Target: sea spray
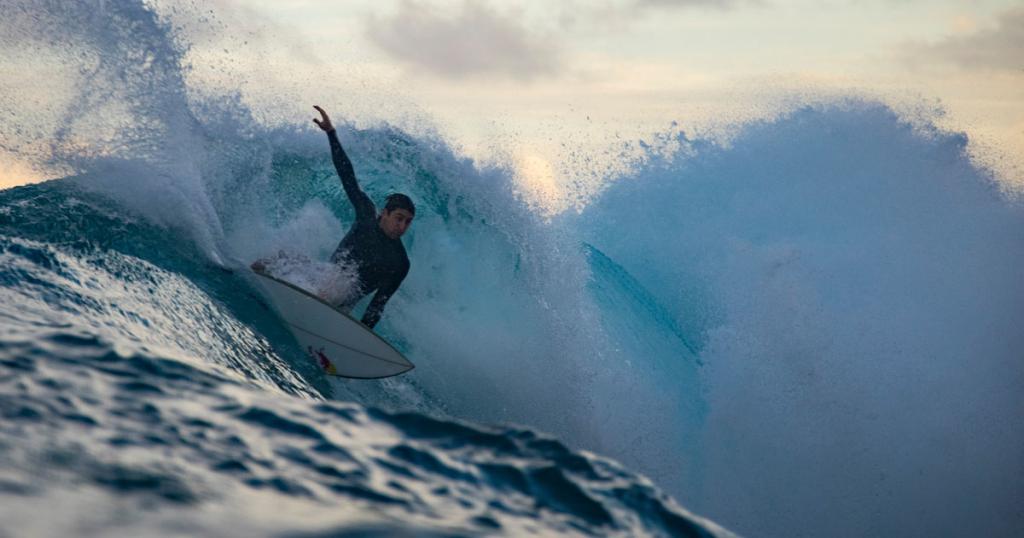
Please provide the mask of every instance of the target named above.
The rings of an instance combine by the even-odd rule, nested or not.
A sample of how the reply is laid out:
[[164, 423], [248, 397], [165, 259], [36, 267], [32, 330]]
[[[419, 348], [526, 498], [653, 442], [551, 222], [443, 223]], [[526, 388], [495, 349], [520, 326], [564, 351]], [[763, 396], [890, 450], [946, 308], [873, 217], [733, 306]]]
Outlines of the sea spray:
[[709, 412], [701, 437], [700, 490], [680, 485], [687, 502], [749, 534], [804, 535], [895, 534], [1000, 534], [1022, 523], [1014, 506], [1022, 496], [1024, 430], [1016, 418], [1024, 408], [1021, 313], [1024, 302], [1024, 211], [1002, 195], [989, 172], [973, 164], [965, 153], [966, 137], [932, 128], [927, 118], [901, 118], [881, 103], [851, 100], [795, 109], [775, 120], [748, 124], [725, 146], [680, 136], [677, 142], [687, 150], [674, 159], [659, 159], [614, 182], [576, 221], [584, 237], [631, 272], [701, 342]]

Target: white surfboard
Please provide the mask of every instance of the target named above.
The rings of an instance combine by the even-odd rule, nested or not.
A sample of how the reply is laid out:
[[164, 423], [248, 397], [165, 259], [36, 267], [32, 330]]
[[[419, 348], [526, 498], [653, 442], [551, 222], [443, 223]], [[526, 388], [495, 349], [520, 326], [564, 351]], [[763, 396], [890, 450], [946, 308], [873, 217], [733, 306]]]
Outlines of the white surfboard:
[[414, 365], [382, 338], [357, 320], [314, 295], [292, 284], [261, 272], [256, 272], [257, 280], [265, 295], [303, 349], [330, 375], [352, 378], [375, 379], [398, 375], [413, 369]]

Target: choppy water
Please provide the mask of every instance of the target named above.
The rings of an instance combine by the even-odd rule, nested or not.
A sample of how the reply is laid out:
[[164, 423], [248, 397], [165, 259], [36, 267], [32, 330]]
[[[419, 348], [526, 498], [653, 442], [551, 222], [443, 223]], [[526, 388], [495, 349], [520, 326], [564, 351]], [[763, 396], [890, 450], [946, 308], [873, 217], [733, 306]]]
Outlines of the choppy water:
[[187, 83], [186, 43], [158, 6], [134, 2], [74, 3], [5, 1], [0, 44], [7, 53], [68, 74], [64, 108], [9, 95], [0, 100], [3, 149], [72, 171], [62, 179], [0, 192], [0, 535], [474, 535], [478, 534], [729, 535], [679, 503], [740, 533], [755, 535], [1012, 535], [1024, 528], [1024, 431], [1020, 419], [1024, 403], [1024, 212], [965, 152], [965, 138], [933, 128], [929, 117], [903, 117], [883, 104], [852, 99], [790, 110], [771, 120], [739, 126], [727, 145], [673, 132], [653, 143], [631, 172], [615, 178], [580, 212], [543, 220], [516, 196], [511, 172], [462, 159], [444, 140], [386, 126], [340, 131], [370, 197], [404, 190], [418, 203], [417, 221], [405, 239], [413, 269], [377, 329], [418, 364], [411, 374], [377, 383], [324, 378], [256, 297], [243, 262], [282, 251], [325, 261], [353, 217], [329, 162], [327, 142], [313, 130], [257, 123], [237, 96], [205, 93]]
[[557, 440], [520, 428], [475, 426], [411, 411], [390, 413], [351, 403], [324, 400], [271, 350], [268, 339], [236, 319], [224, 305], [183, 278], [144, 261], [110, 251], [70, 251], [28, 240], [2, 239], [4, 332], [0, 355], [0, 458], [4, 532], [12, 536], [76, 535], [305, 536], [551, 534], [712, 536], [716, 527], [683, 511], [648, 481], [603, 458], [570, 450]]

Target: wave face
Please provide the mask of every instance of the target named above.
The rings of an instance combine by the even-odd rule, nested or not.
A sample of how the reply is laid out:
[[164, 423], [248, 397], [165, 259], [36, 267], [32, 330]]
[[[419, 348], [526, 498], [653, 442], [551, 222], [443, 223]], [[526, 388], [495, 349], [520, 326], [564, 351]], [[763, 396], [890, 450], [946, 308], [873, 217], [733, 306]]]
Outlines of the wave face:
[[311, 283], [354, 217], [334, 174], [323, 135], [294, 127], [260, 124], [238, 96], [209, 93], [188, 83], [187, 46], [169, 14], [140, 2], [52, 3], [18, 0], [1, 23], [3, 48], [68, 72], [64, 105], [46, 108], [6, 95], [0, 113], [17, 128], [0, 132], [3, 149], [71, 171], [67, 178], [0, 192], [0, 313], [5, 323], [0, 345], [1, 529], [37, 534], [382, 535], [460, 534], [729, 535], [683, 509], [659, 489], [742, 533], [758, 535], [1006, 534], [1021, 528], [1022, 462], [1020, 306], [1024, 304], [1024, 216], [964, 154], [964, 138], [930, 129], [927, 117], [909, 122], [878, 103], [832, 103], [794, 111], [774, 120], [742, 126], [728, 146], [677, 136], [607, 188], [580, 213], [545, 221], [518, 198], [511, 171], [470, 163], [435, 135], [414, 136], [389, 126], [338, 128], [361, 182], [375, 201], [396, 190], [417, 200], [417, 220], [405, 239], [413, 269], [376, 328], [419, 366], [408, 375], [379, 382], [344, 382], [323, 377], [258, 298], [244, 267], [250, 259], [280, 254], [311, 259], [309, 275], [293, 267], [294, 279]]

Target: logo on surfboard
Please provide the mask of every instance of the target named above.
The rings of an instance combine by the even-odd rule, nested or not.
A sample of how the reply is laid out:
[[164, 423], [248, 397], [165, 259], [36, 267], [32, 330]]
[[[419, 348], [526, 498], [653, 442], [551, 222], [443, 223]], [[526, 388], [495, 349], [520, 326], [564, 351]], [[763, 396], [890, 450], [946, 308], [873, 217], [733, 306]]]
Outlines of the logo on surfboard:
[[323, 352], [324, 348], [316, 350], [311, 346], [307, 346], [307, 352], [321, 367], [325, 372], [331, 375], [337, 375], [337, 372], [334, 366], [328, 358]]

